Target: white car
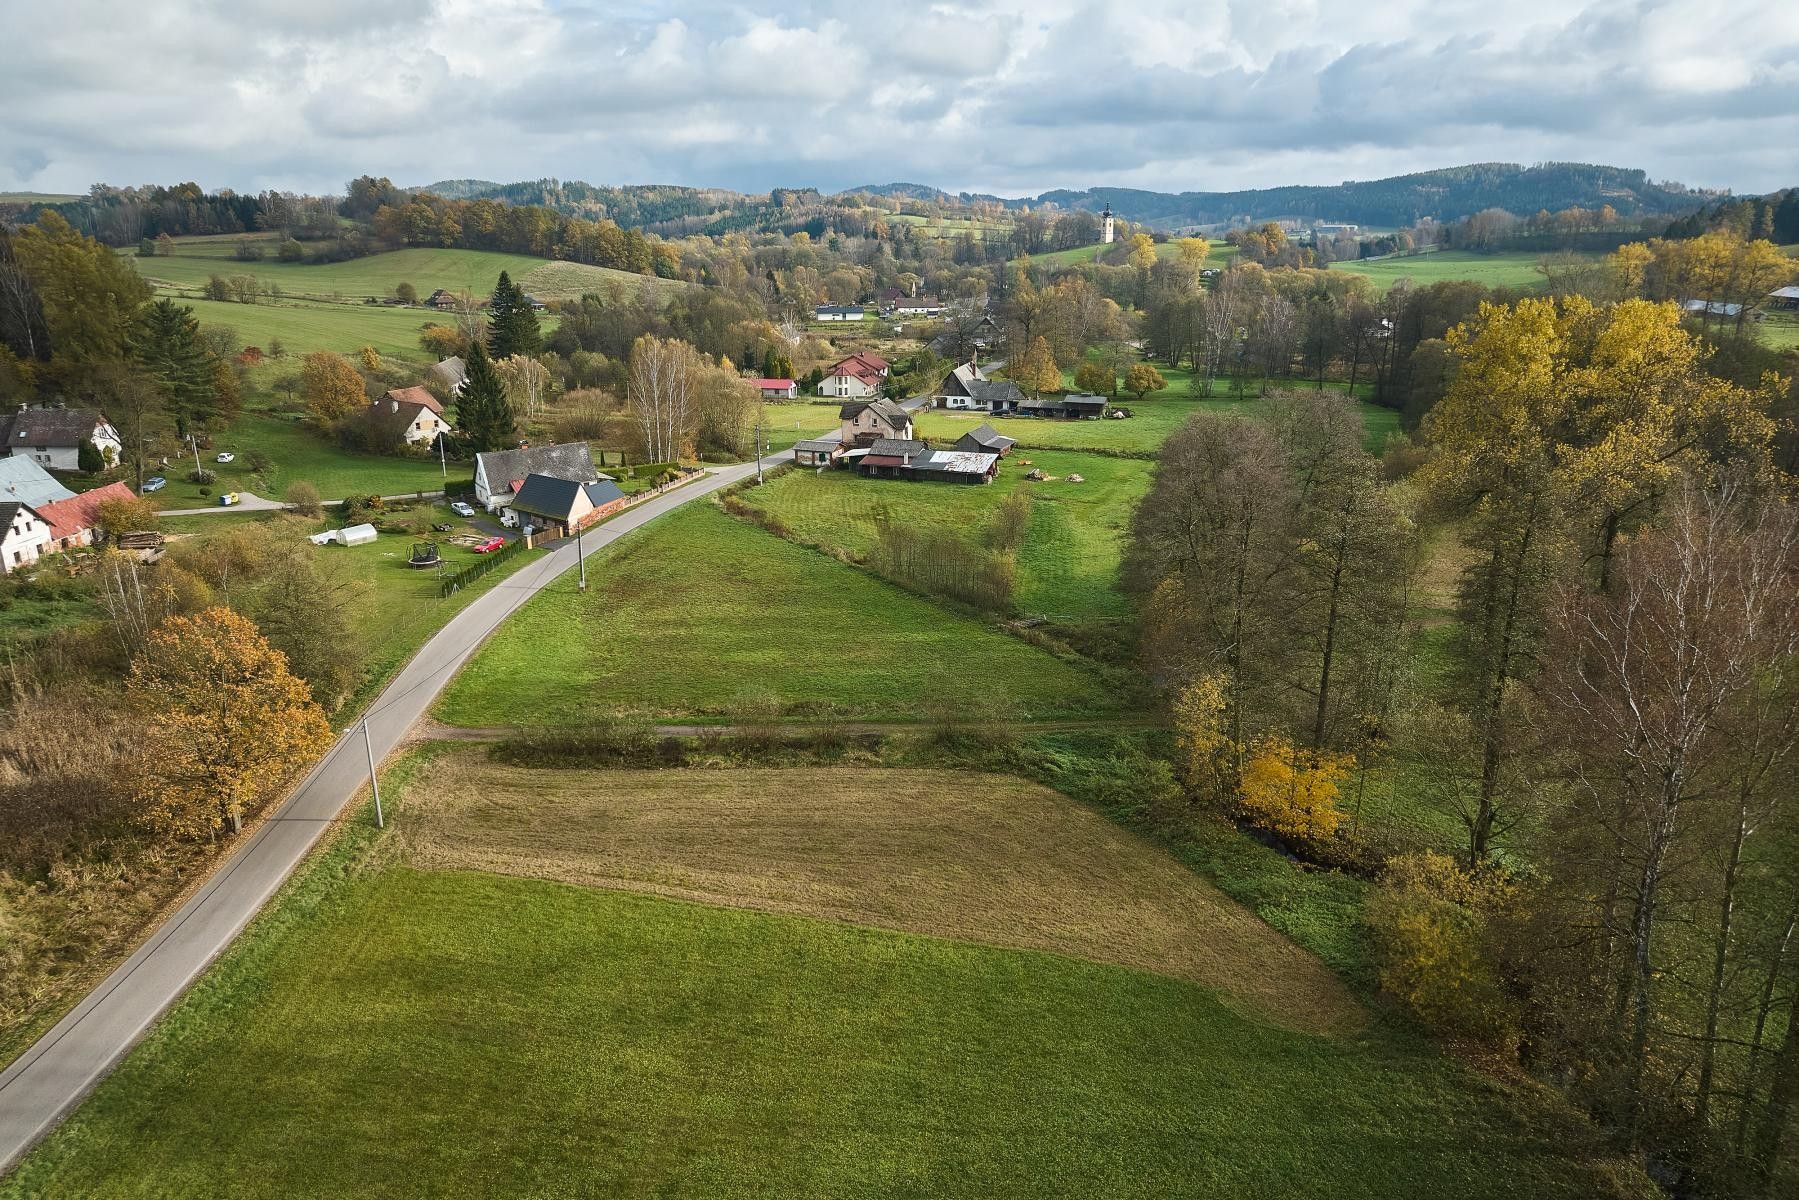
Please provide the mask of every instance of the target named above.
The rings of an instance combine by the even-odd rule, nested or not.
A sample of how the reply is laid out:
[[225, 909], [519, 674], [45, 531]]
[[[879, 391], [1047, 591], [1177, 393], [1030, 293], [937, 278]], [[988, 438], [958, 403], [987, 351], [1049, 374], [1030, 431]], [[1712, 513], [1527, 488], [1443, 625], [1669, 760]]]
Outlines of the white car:
[[219, 453], [216, 457], [215, 462], [222, 464], [234, 462], [235, 457], [234, 453], [228, 451]]
[[475, 511], [470, 505], [463, 501], [459, 500], [451, 502], [449, 506], [452, 512], [458, 516], [465, 518], [471, 518], [475, 515]]

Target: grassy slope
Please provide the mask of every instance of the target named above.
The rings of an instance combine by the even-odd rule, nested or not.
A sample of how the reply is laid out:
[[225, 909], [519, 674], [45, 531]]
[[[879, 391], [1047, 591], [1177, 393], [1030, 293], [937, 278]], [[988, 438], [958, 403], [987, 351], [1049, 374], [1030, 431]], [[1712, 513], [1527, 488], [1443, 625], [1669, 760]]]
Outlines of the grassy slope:
[[[1156, 975], [1060, 957], [468, 872], [373, 866], [366, 849], [381, 838], [359, 823], [298, 881], [61, 1130], [0, 1188], [0, 1196], [325, 1195], [1105, 1195], [1576, 1197], [1596, 1191], [1568, 1145], [1525, 1120], [1502, 1093], [1423, 1046], [1380, 1027], [1359, 1038], [1312, 1037], [1242, 1018], [1200, 988]], [[418, 776], [414, 758], [389, 771], [390, 794]]]
[[1379, 291], [1385, 292], [1403, 278], [1421, 286], [1445, 280], [1473, 280], [1490, 286], [1532, 290], [1540, 289], [1545, 281], [1535, 268], [1543, 255], [1539, 252], [1505, 252], [1482, 254], [1465, 251], [1438, 251], [1428, 253], [1331, 263], [1330, 269], [1363, 275], [1371, 279]]
[[[914, 425], [921, 436], [952, 441], [984, 420], [1020, 443], [1021, 448], [1108, 449], [1144, 452], [1153, 451], [1197, 411], [1256, 413], [1259, 402], [1253, 395], [1243, 400], [1224, 398], [1224, 387], [1218, 387], [1219, 398], [1205, 399], [1166, 393], [1139, 403], [1125, 397], [1118, 400], [1136, 414], [1128, 420], [1066, 421], [1025, 417], [1011, 418], [956, 414], [937, 409], [921, 415]], [[1397, 412], [1366, 403], [1362, 408], [1367, 444], [1377, 451], [1388, 433], [1399, 429]], [[1172, 378], [1187, 375], [1157, 367]]]
[[773, 696], [791, 711], [898, 719], [921, 715], [942, 697], [1005, 695], [1031, 715], [1109, 713], [1116, 704], [1095, 676], [968, 618], [960, 617], [855, 569], [741, 523], [708, 504], [695, 504], [632, 534], [589, 566], [590, 592], [581, 598], [571, 582], [536, 597], [495, 635], [445, 692], [438, 713], [454, 725], [568, 724], [614, 712], [679, 715], [712, 715]]
[[419, 347], [418, 334], [425, 325], [442, 322], [442, 315], [425, 310], [283, 299], [254, 304], [243, 304], [181, 296], [178, 303], [192, 308], [203, 325], [235, 328], [243, 344], [268, 348], [272, 339], [279, 338], [290, 357], [290, 369], [298, 370], [297, 356], [320, 349], [349, 355], [364, 345], [373, 345], [382, 355], [416, 363], [428, 362], [429, 356]]
[[[1062, 452], [1026, 452], [1003, 460], [999, 480], [987, 487], [970, 487], [860, 478], [847, 471], [792, 471], [766, 488], [744, 494], [748, 502], [780, 517], [800, 540], [866, 554], [875, 543], [874, 517], [883, 510], [907, 525], [936, 524], [964, 533], [978, 533], [1004, 496], [1022, 488], [1035, 498], [1027, 539], [1019, 551], [1019, 611], [1072, 621], [1125, 616], [1129, 608], [1116, 586], [1123, 530], [1137, 501], [1149, 490], [1150, 462]], [[1027, 481], [1025, 459], [1056, 478], [1043, 484]], [[1072, 472], [1087, 481], [1076, 485], [1061, 480]]]
[[131, 256], [132, 263], [144, 277], [189, 288], [205, 284], [211, 275], [254, 274], [264, 285], [280, 287], [286, 293], [357, 300], [390, 296], [398, 283], [411, 282], [422, 299], [439, 287], [484, 296], [491, 292], [501, 271], [510, 272], [516, 281], [549, 261], [531, 256], [482, 251], [413, 248], [388, 252], [338, 263], [322, 264], [284, 263], [270, 257], [250, 263], [231, 258], [232, 247], [209, 241], [196, 245], [181, 240], [175, 255], [145, 259]]
[[[186, 479], [194, 460], [172, 458], [166, 471], [167, 487], [151, 497], [163, 508], [184, 508], [211, 505], [222, 491], [247, 491], [273, 499], [281, 499], [290, 485], [303, 480], [314, 484], [324, 499], [338, 499], [357, 494], [394, 494], [442, 490], [447, 484], [436, 458], [371, 455], [341, 451], [302, 423], [267, 414], [245, 413], [226, 429], [213, 436], [214, 451], [201, 453], [203, 466], [217, 475], [217, 482], [207, 486], [210, 496], [200, 496], [199, 486]], [[471, 479], [471, 466], [449, 462], [447, 487], [453, 492], [467, 487]], [[251, 471], [246, 456], [253, 448], [271, 457], [273, 464], [262, 475]], [[222, 449], [237, 453], [234, 463], [220, 464], [213, 460]]]

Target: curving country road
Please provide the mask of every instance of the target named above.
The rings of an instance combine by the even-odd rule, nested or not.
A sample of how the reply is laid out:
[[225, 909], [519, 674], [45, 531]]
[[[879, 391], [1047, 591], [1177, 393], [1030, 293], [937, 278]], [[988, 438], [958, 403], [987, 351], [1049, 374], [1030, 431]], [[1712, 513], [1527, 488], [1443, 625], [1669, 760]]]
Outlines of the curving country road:
[[[360, 725], [343, 734], [293, 793], [217, 868], [209, 880], [157, 928], [141, 947], [0, 1075], [0, 1172], [4, 1172], [83, 1098], [236, 936], [309, 851], [367, 779], [367, 764]], [[577, 551], [572, 541], [511, 575], [470, 603], [431, 638], [371, 705], [366, 718], [378, 760], [402, 743], [456, 671], [504, 619], [575, 566]], [[583, 535], [582, 548], [589, 555], [674, 508], [754, 474], [755, 462], [711, 471], [709, 478], [685, 485], [623, 513]], [[769, 468], [789, 456], [771, 454], [762, 464]]]

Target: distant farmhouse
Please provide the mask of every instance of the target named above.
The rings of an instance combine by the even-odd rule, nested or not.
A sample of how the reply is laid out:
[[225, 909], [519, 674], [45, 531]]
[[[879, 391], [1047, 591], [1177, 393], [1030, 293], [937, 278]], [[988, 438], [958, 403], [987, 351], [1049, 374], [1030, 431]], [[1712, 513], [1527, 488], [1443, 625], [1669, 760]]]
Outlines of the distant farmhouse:
[[1073, 419], [1090, 419], [1103, 417], [1109, 404], [1107, 397], [1082, 393], [1071, 393], [1060, 397], [1049, 395], [1023, 401], [1018, 408], [1020, 415], [1050, 418]]
[[814, 321], [822, 322], [862, 321], [866, 316], [866, 310], [863, 306], [819, 305], [814, 309]]
[[894, 303], [894, 314], [900, 316], [935, 316], [941, 314], [945, 306], [940, 300], [930, 297], [900, 299]]
[[80, 448], [84, 442], [92, 442], [108, 462], [116, 463], [122, 450], [122, 441], [117, 431], [103, 413], [89, 409], [63, 408], [33, 408], [21, 405], [19, 409], [0, 418], [0, 454], [11, 457], [28, 457], [39, 465], [53, 470], [72, 471], [79, 469]]
[[913, 415], [896, 401], [876, 400], [871, 402], [849, 402], [840, 406], [841, 441], [851, 447], [867, 447], [880, 438], [910, 439], [913, 435]]
[[453, 433], [453, 428], [445, 417], [443, 405], [423, 386], [414, 385], [406, 388], [389, 389], [381, 398], [370, 403], [370, 416], [378, 420], [391, 422], [400, 429], [400, 438], [408, 444], [427, 444], [435, 441], [439, 435]]
[[1009, 380], [990, 380], [977, 364], [972, 361], [954, 368], [941, 382], [936, 398], [940, 407], [952, 410], [991, 412], [1003, 414], [1016, 412], [1025, 399], [1017, 384]]
[[439, 383], [453, 395], [459, 395], [466, 385], [467, 375], [466, 364], [460, 356], [453, 356], [440, 360], [426, 371], [428, 378]]

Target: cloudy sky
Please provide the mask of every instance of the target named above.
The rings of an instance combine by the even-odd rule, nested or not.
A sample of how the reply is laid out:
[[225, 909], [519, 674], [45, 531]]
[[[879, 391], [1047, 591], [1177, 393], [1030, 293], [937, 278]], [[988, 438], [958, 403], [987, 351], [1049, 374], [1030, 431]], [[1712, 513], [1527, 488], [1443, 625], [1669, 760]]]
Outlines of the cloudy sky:
[[691, 2], [521, 0], [0, 0], [0, 190], [83, 191], [89, 184], [196, 181], [210, 188], [338, 191], [348, 177], [369, 172], [411, 185], [452, 177], [710, 185], [749, 190], [806, 183], [828, 189], [899, 180], [1012, 195], [1107, 184], [1180, 191], [1342, 181], [1478, 161], [1575, 160], [1644, 168], [1654, 177], [1753, 192], [1799, 183], [1799, 0], [1002, 0], [996, 3]]

